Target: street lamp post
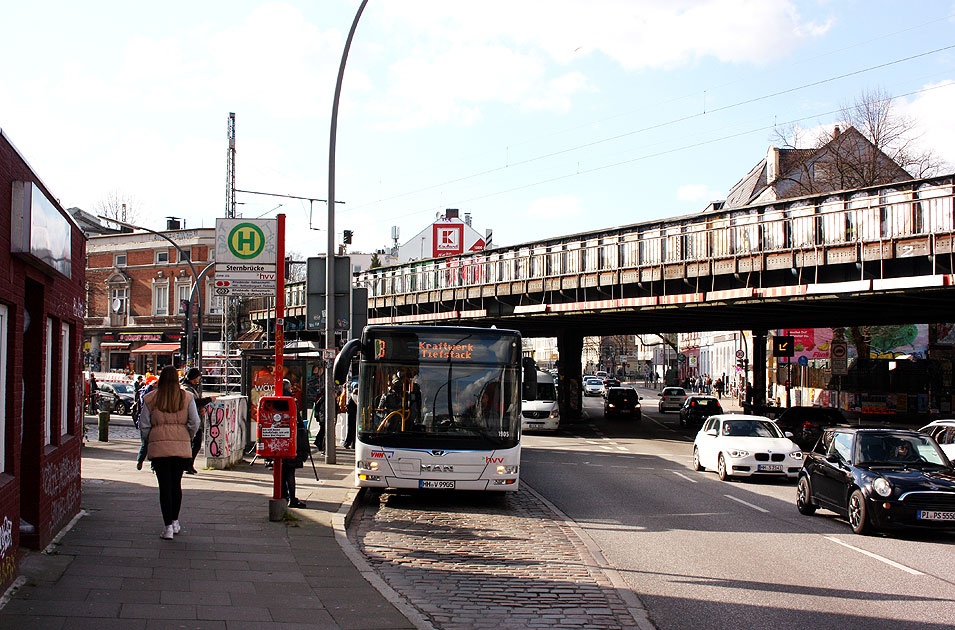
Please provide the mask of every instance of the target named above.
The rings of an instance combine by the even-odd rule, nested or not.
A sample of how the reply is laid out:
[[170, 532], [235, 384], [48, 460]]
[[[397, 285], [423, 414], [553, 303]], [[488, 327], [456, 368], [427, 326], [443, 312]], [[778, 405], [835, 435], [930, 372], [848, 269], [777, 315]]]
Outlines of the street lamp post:
[[160, 232], [113, 218], [102, 216], [97, 217], [132, 229], [136, 229], [148, 232], [158, 236], [169, 242], [178, 252], [180, 261], [185, 260], [189, 266], [194, 280], [193, 294], [195, 295], [197, 306], [197, 322], [198, 348], [192, 347], [192, 339], [187, 337], [187, 354], [194, 355], [195, 365], [201, 372], [202, 366], [201, 341], [202, 337], [202, 306], [201, 293], [198, 289], [200, 279], [213, 265], [211, 264], [204, 269], [201, 274], [196, 271], [191, 259], [178, 244], [166, 235]]

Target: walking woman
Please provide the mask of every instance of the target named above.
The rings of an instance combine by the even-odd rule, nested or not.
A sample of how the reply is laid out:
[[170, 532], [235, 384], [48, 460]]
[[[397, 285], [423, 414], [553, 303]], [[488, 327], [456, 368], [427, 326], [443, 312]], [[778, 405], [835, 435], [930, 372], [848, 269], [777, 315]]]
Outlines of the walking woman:
[[191, 441], [198, 429], [200, 421], [193, 395], [182, 389], [179, 383], [177, 370], [170, 365], [162, 369], [156, 389], [144, 395], [140, 421], [141, 435], [157, 477], [160, 494], [160, 504], [164, 525], [161, 538], [169, 540], [181, 531], [179, 516], [182, 498], [181, 481], [183, 473], [191, 464]]

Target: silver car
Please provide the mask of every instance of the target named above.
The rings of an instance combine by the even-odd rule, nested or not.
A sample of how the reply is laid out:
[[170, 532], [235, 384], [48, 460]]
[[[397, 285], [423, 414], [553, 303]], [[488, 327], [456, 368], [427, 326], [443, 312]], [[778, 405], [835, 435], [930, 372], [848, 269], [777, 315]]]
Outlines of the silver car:
[[601, 395], [603, 387], [603, 382], [601, 379], [593, 378], [588, 378], [584, 380], [583, 389], [584, 396], [597, 396]]
[[669, 410], [679, 410], [683, 405], [687, 397], [685, 390], [679, 387], [667, 387], [658, 395], [661, 399], [658, 408], [662, 414]]

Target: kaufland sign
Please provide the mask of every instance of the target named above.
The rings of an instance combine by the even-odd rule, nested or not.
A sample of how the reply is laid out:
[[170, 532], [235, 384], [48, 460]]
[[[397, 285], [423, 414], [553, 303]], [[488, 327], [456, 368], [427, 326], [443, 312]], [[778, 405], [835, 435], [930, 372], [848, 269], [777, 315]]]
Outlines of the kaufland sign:
[[432, 256], [437, 257], [460, 254], [464, 251], [463, 245], [464, 237], [464, 223], [450, 223], [437, 222], [433, 224], [433, 249]]

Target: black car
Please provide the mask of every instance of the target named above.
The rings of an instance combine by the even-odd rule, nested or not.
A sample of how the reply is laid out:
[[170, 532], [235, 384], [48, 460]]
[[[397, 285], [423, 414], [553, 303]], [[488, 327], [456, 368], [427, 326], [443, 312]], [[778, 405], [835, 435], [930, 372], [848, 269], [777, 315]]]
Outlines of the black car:
[[710, 416], [722, 414], [723, 410], [719, 401], [716, 397], [705, 395], [692, 395], [687, 397], [679, 412], [680, 416], [680, 426], [686, 426], [701, 425]]
[[793, 434], [793, 440], [804, 450], [811, 449], [825, 428], [833, 427], [846, 423], [847, 419], [840, 410], [834, 408], [816, 407], [792, 407], [787, 409], [775, 419], [777, 424], [784, 432], [789, 432]]
[[97, 409], [101, 411], [105, 411], [127, 415], [131, 414], [134, 401], [134, 386], [127, 383], [99, 383], [96, 397]]
[[605, 399], [609, 389], [615, 387], [620, 387], [622, 383], [618, 380], [613, 378], [608, 378], [603, 380], [603, 385], [601, 394]]
[[797, 482], [797, 508], [803, 515], [812, 515], [817, 508], [829, 509], [847, 518], [854, 532], [864, 534], [875, 529], [905, 527], [920, 527], [942, 529], [955, 529], [955, 469], [932, 438], [913, 430], [877, 428], [839, 428], [826, 429], [805, 460]]
[[613, 416], [628, 415], [638, 420], [642, 418], [642, 409], [639, 402], [640, 398], [636, 391], [632, 388], [628, 387], [609, 387], [607, 391], [604, 406], [604, 415], [608, 418]]

